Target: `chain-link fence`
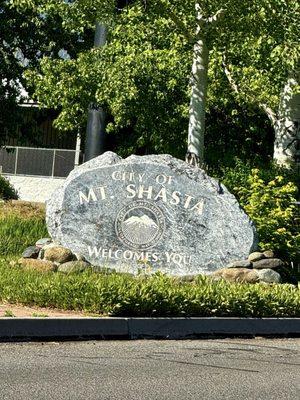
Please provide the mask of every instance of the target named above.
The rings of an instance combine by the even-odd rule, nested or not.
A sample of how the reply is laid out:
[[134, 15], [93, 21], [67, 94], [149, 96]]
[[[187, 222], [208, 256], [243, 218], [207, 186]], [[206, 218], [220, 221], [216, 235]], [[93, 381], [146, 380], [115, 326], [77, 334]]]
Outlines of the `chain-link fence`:
[[66, 177], [75, 166], [77, 157], [76, 156], [76, 150], [39, 148], [25, 147], [8, 146], [4, 148], [0, 148], [0, 171], [4, 174], [51, 177]]

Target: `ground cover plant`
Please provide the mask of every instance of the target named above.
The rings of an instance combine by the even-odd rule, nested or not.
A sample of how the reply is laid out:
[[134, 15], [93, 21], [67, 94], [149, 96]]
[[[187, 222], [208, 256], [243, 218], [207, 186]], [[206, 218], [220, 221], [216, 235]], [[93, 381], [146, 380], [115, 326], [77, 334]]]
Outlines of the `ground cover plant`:
[[69, 310], [84, 311], [101, 315], [141, 317], [178, 316], [200, 316], [207, 317], [211, 316], [252, 317], [300, 317], [300, 290], [291, 285], [231, 284], [222, 281], [214, 282], [208, 277], [199, 276], [192, 282], [183, 282], [176, 278], [169, 277], [158, 273], [152, 276], [139, 275], [134, 277], [128, 274], [108, 273], [97, 273], [89, 271], [79, 274], [64, 274], [51, 272], [42, 274], [35, 271], [25, 271], [16, 266], [9, 266], [8, 260], [1, 260], [0, 265], [0, 300], [11, 303]]
[[3, 203], [0, 203], [0, 258], [6, 256], [20, 256], [26, 247], [34, 245], [37, 240], [42, 237], [48, 236], [47, 229], [45, 223], [45, 211], [43, 205], [26, 203], [24, 202], [7, 202]]

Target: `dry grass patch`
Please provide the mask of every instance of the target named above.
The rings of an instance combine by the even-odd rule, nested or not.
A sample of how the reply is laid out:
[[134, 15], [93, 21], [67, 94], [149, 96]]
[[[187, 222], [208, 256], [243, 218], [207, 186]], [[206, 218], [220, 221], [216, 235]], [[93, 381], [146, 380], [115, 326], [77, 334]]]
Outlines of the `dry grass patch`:
[[45, 222], [45, 207], [43, 204], [18, 201], [8, 201], [0, 204], [0, 257], [13, 256], [20, 256], [24, 249], [30, 245], [34, 245], [36, 241], [42, 237], [48, 236], [48, 234]]
[[10, 216], [18, 217], [22, 219], [29, 219], [33, 218], [44, 219], [45, 217], [45, 205], [42, 203], [25, 202], [25, 201], [12, 200], [0, 203], [0, 219], [9, 217]]

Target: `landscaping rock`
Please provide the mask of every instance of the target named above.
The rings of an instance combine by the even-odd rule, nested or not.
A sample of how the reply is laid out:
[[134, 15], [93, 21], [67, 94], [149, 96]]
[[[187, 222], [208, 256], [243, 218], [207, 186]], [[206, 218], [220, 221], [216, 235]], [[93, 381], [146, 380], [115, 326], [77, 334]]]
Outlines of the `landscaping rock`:
[[40, 252], [40, 248], [36, 246], [29, 246], [31, 247], [27, 247], [22, 254], [22, 257], [25, 258], [31, 258], [35, 259], [38, 258], [39, 252]]
[[268, 251], [264, 251], [263, 253], [266, 259], [267, 258], [275, 258], [275, 253], [271, 250], [266, 250]]
[[176, 282], [183, 283], [190, 283], [194, 282], [197, 276], [198, 275], [183, 275], [185, 276], [181, 276], [174, 278]]
[[256, 269], [273, 269], [282, 268], [285, 264], [283, 261], [277, 258], [272, 258], [274, 259], [264, 259], [257, 261], [253, 263], [253, 268]]
[[280, 283], [281, 281], [281, 277], [279, 273], [271, 269], [261, 269], [256, 271], [259, 277], [259, 281], [261, 282], [270, 283]]
[[58, 272], [67, 273], [77, 273], [82, 272], [88, 268], [90, 268], [90, 264], [86, 262], [82, 261], [70, 261], [60, 265], [58, 268]]
[[56, 268], [55, 264], [50, 261], [47, 261], [29, 258], [20, 258], [18, 262], [24, 270], [33, 270], [41, 272], [45, 272], [56, 271], [57, 267]]
[[62, 247], [59, 243], [55, 242], [54, 242], [47, 244], [43, 246], [42, 250], [44, 251], [50, 248], [57, 247]]
[[[90, 267], [93, 272], [102, 274], [106, 275], [118, 273], [117, 272], [115, 269], [104, 267], [92, 265], [90, 263]], [[120, 274], [124, 275], [128, 275], [133, 276], [133, 274], [127, 273], [126, 274], [125, 272]]]
[[252, 262], [248, 260], [241, 260], [239, 261], [235, 261], [229, 264], [226, 268], [248, 268], [248, 269], [252, 268]]
[[53, 246], [55, 247], [50, 247], [45, 250], [44, 253], [44, 259], [47, 260], [61, 264], [74, 260], [74, 256], [72, 252], [68, 249], [64, 247], [60, 246]]
[[40, 251], [39, 256], [38, 258], [43, 259], [44, 259], [44, 254], [46, 250], [54, 247], [60, 247], [62, 246], [58, 243], [53, 242], [48, 244], [47, 244], [42, 247]]
[[73, 253], [77, 261], [83, 261], [88, 263], [89, 264], [83, 255], [77, 253]]
[[255, 262], [265, 258], [265, 255], [261, 252], [255, 252], [251, 253], [248, 257], [248, 260], [251, 262]]
[[82, 254], [92, 265], [107, 266], [121, 272], [128, 272], [138, 274], [142, 264], [150, 264], [153, 273], [158, 271], [177, 276], [190, 274], [209, 273], [219, 268], [221, 259], [224, 265], [232, 261], [246, 258], [250, 252], [257, 248], [257, 236], [253, 224], [241, 208], [236, 199], [220, 182], [209, 176], [205, 172], [169, 155], [159, 155], [133, 156], [123, 159], [111, 152], [107, 152], [74, 169], [59, 189], [54, 191], [47, 205], [47, 226], [52, 238], [76, 253]]
[[212, 274], [212, 277], [221, 278], [229, 282], [236, 283], [255, 283], [259, 281], [259, 279], [257, 271], [252, 270], [245, 268], [224, 268], [217, 271]]
[[43, 239], [39, 239], [36, 243], [35, 245], [40, 248], [43, 248], [44, 246], [49, 244], [52, 243], [52, 239], [50, 238], [41, 238]]

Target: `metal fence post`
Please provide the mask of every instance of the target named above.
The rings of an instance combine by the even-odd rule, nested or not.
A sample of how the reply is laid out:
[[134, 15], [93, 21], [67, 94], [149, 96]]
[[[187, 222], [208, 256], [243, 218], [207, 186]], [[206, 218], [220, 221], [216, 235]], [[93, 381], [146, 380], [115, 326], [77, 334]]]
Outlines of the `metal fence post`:
[[16, 147], [16, 153], [15, 166], [14, 175], [18, 175], [17, 174], [18, 159], [19, 147]]
[[52, 171], [52, 178], [54, 178], [54, 174], [55, 162], [56, 153], [56, 149], [55, 148], [53, 152], [53, 156]]

